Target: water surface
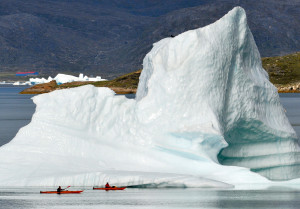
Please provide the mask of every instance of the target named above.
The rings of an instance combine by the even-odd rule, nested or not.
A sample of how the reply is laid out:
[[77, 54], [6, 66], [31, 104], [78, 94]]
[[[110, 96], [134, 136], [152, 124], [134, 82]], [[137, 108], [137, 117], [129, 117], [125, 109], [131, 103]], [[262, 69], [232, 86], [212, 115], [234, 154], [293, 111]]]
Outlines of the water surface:
[[35, 105], [30, 98], [34, 95], [23, 95], [17, 94], [24, 89], [29, 87], [27, 86], [0, 85], [0, 146], [4, 144], [9, 142], [16, 134], [21, 127], [23, 127], [29, 123], [35, 110]]
[[[300, 203], [300, 190], [278, 187], [280, 188], [269, 188], [262, 190], [238, 190], [232, 189], [228, 190], [206, 189], [132, 189], [128, 188], [123, 191], [102, 191], [89, 189], [80, 194], [66, 194], [62, 195], [54, 194], [39, 194], [39, 188], [0, 188], [0, 208], [13, 209], [46, 208], [73, 209], [86, 208], [139, 209], [161, 209], [176, 208], [187, 209], [191, 208], [214, 209], [224, 208], [231, 209], [299, 209]], [[52, 190], [55, 188], [46, 188], [46, 190]]]
[[280, 95], [280, 100], [282, 104], [286, 111], [286, 114], [291, 124], [299, 137], [300, 137], [300, 93], [283, 93], [278, 95]]

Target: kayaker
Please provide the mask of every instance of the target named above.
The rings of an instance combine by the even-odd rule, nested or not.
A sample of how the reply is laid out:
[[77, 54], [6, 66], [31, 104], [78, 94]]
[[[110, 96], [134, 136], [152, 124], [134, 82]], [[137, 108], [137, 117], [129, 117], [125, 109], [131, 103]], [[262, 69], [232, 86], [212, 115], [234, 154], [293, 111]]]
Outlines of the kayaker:
[[107, 182], [105, 186], [105, 188], [111, 188], [111, 187], [108, 182]]
[[62, 187], [60, 185], [57, 190], [58, 194], [59, 193], [65, 189], [60, 188]]

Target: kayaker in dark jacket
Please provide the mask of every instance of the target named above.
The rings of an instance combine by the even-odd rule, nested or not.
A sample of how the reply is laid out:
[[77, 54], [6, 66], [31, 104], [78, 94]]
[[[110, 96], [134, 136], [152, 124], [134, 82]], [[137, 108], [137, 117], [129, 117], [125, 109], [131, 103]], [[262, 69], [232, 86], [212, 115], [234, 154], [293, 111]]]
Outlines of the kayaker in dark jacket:
[[62, 187], [60, 185], [57, 190], [58, 194], [59, 193], [65, 189], [60, 188]]
[[108, 182], [107, 182], [105, 186], [105, 188], [111, 188], [111, 187]]

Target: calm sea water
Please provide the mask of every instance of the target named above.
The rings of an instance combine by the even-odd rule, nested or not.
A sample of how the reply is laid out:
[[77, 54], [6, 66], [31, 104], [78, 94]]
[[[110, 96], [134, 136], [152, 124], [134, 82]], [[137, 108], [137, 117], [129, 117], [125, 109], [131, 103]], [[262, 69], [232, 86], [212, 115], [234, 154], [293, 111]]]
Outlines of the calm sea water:
[[286, 94], [280, 94], [280, 99], [283, 106], [286, 110], [286, 113], [289, 120], [294, 129], [299, 137], [300, 137], [300, 93], [288, 93]]
[[20, 128], [30, 123], [33, 114], [35, 110], [35, 106], [31, 99], [32, 95], [22, 95], [18, 94], [19, 92], [28, 87], [29, 86], [20, 86], [4, 85], [0, 85], [0, 146], [9, 142], [16, 134]]
[[[230, 209], [299, 209], [300, 205], [300, 190], [281, 188], [269, 188], [262, 190], [227, 190], [205, 189], [132, 189], [128, 188], [123, 191], [98, 191], [89, 189], [80, 194], [39, 194], [39, 188], [0, 188], [0, 208], [11, 209], [30, 209], [34, 208], [43, 209], [53, 208], [62, 209], [82, 209], [87, 208], [91, 209], [95, 208], [106, 209], [163, 209], [174, 208], [187, 209], [191, 208], [212, 209], [217, 209], [221, 208]], [[55, 188], [47, 188], [52, 190]]]
[[[81, 194], [67, 194], [63, 195], [51, 194], [39, 194], [40, 188], [0, 188], [0, 209], [21, 209], [37, 208], [41, 209], [45, 208], [72, 209], [90, 208], [135, 209], [146, 209], [189, 208], [218, 209], [218, 208], [235, 209], [251, 209], [255, 208], [260, 209], [300, 209], [300, 186], [293, 188], [275, 187], [259, 189], [244, 189], [246, 190], [230, 189], [227, 190], [219, 189], [127, 189], [123, 191], [94, 191], [88, 188]], [[18, 92], [27, 87], [13, 86], [0, 86], [0, 146], [10, 141], [15, 135], [19, 129], [29, 123], [35, 110], [35, 106], [31, 99], [32, 95], [19, 95]], [[300, 137], [300, 94], [280, 94], [281, 102], [287, 111], [287, 115], [296, 132]], [[44, 188], [41, 190], [53, 190], [56, 188]]]

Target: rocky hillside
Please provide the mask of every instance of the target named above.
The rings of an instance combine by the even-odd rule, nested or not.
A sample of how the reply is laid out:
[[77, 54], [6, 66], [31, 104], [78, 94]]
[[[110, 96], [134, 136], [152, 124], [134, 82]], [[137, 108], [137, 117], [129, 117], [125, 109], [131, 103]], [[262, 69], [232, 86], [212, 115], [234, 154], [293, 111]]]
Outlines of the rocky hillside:
[[282, 84], [295, 83], [300, 82], [300, 52], [292, 54], [290, 54], [285, 56], [273, 57], [268, 57], [262, 58], [262, 61], [264, 69], [268, 72], [270, 77], [270, 81], [274, 84]]
[[275, 57], [270, 57], [262, 58], [262, 61], [264, 69], [269, 73], [270, 81], [278, 88], [280, 92], [300, 92], [300, 52], [292, 54], [290, 54], [285, 56]]
[[34, 70], [38, 71], [42, 74], [54, 76], [59, 72], [72, 72], [76, 75], [80, 72], [89, 75], [100, 75], [107, 78], [114, 78], [125, 73], [142, 68], [142, 59], [151, 48], [153, 43], [165, 37], [178, 34], [184, 31], [204, 26], [213, 22], [221, 17], [235, 6], [239, 5], [246, 9], [250, 26], [262, 56], [273, 56], [286, 54], [300, 50], [300, 0], [278, 0], [274, 1], [266, 0], [255, 1], [251, 0], [192, 0], [188, 1], [182, 0], [167, 0], [163, 1], [155, 0], [50, 0], [0, 0], [0, 73], [8, 74], [12, 72]]

